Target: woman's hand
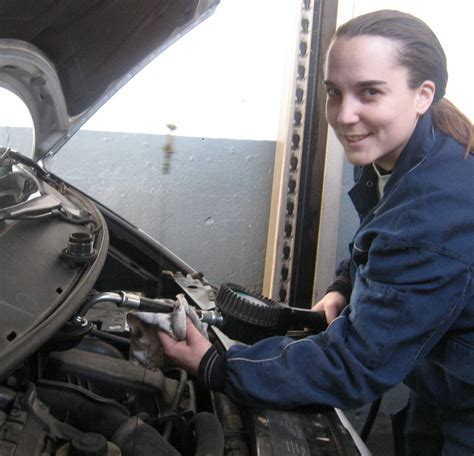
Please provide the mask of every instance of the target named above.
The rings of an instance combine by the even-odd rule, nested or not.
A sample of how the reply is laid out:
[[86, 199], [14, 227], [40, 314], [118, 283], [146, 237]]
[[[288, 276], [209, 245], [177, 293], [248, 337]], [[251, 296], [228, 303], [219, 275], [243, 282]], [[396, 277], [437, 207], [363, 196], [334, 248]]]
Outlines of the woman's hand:
[[333, 320], [337, 318], [342, 310], [348, 303], [346, 298], [340, 293], [336, 291], [331, 291], [325, 295], [322, 299], [313, 306], [311, 310], [314, 311], [324, 311], [326, 319], [328, 326]]
[[163, 348], [164, 353], [166, 357], [187, 371], [192, 374], [197, 375], [200, 361], [204, 355], [211, 346], [211, 344], [195, 327], [189, 318], [187, 318], [186, 340], [178, 341], [162, 331], [158, 331], [158, 335]]

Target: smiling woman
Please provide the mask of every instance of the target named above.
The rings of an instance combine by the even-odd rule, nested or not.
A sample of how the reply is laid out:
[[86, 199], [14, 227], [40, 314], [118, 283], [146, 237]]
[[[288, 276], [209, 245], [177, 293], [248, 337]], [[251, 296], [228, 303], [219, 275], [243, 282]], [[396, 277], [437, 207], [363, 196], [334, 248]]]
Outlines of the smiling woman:
[[419, 117], [427, 111], [433, 99], [435, 88], [433, 81], [426, 81], [419, 87], [411, 89], [408, 84], [409, 73], [406, 67], [399, 65], [397, 58], [400, 44], [384, 37], [360, 36], [356, 38], [340, 38], [332, 44], [327, 58], [325, 84], [327, 88], [326, 116], [343, 146], [348, 159], [352, 164], [363, 166], [374, 162], [386, 171], [391, 171], [414, 130]]
[[355, 165], [356, 182], [350, 194], [361, 221], [349, 249], [349, 258], [339, 266], [336, 279], [312, 310], [324, 311], [329, 325], [326, 331], [296, 341], [288, 337], [265, 339], [249, 347], [233, 346], [222, 356], [193, 330], [186, 341], [173, 342], [164, 334], [160, 335], [167, 354], [190, 371], [198, 370], [202, 383], [211, 389], [224, 392], [238, 402], [255, 406], [275, 406], [283, 408], [321, 404], [351, 409], [373, 400], [403, 380], [411, 389], [410, 405], [397, 416], [396, 443], [398, 455], [447, 454], [471, 456], [474, 450], [474, 291], [472, 284], [474, 253], [474, 228], [472, 180], [474, 173], [474, 159], [471, 155], [474, 130], [467, 118], [444, 99], [447, 77], [446, 60], [438, 39], [424, 22], [406, 13], [390, 10], [382, 10], [355, 18], [338, 29], [329, 50], [326, 67], [327, 117], [341, 142], [349, 161]]

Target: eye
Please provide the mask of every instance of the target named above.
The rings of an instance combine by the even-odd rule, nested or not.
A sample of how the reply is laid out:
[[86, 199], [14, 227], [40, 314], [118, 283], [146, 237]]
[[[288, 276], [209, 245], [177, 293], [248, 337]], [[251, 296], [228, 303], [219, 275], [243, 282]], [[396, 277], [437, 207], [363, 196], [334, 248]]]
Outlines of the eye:
[[330, 97], [337, 97], [341, 96], [341, 93], [337, 88], [333, 87], [326, 87], [326, 92], [329, 98]]
[[368, 87], [370, 88], [365, 88], [363, 91], [363, 95], [368, 98], [372, 98], [380, 94], [380, 90], [373, 88]]

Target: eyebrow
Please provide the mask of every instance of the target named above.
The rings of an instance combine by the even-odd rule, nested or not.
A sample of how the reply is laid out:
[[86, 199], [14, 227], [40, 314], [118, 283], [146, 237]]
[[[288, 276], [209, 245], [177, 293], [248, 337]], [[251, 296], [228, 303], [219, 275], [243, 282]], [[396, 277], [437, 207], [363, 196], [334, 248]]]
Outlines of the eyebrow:
[[[382, 80], [368, 80], [364, 81], [358, 81], [355, 85], [362, 88], [365, 87], [370, 87], [383, 85], [387, 84], [387, 82]], [[333, 87], [337, 85], [333, 82], [329, 80], [326, 80], [322, 83], [327, 87]]]

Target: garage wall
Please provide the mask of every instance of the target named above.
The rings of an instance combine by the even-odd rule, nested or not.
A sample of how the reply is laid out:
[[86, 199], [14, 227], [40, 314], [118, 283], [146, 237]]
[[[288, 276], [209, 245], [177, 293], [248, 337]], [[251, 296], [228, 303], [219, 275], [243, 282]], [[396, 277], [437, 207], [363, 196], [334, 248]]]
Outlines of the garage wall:
[[175, 152], [171, 156], [169, 174], [163, 174], [165, 136], [160, 135], [80, 131], [53, 160], [51, 170], [131, 221], [174, 252], [194, 268], [204, 273], [211, 282], [218, 284], [229, 281], [260, 291], [263, 275], [275, 143], [270, 141], [241, 140], [187, 137], [174, 137]]
[[[80, 131], [56, 156], [50, 166], [50, 170], [87, 193], [138, 226], [170, 249], [215, 284], [231, 281], [260, 292], [262, 286], [274, 158], [275, 142], [269, 141], [184, 137], [174, 137], [174, 152], [170, 161], [169, 174], [163, 174], [165, 136], [161, 135], [108, 132]], [[10, 144], [27, 155], [33, 138], [31, 129], [0, 127], [0, 144]]]
[[[280, 115], [281, 95], [288, 66], [292, 67], [296, 46], [298, 16], [302, 2], [263, 0], [221, 0], [216, 13], [175, 43], [129, 82], [93, 116], [71, 140], [53, 163], [54, 171], [131, 220], [180, 256], [193, 267], [203, 272], [213, 282], [232, 281], [259, 291], [262, 285], [275, 146]], [[175, 147], [170, 174], [162, 175], [162, 158], [167, 124], [176, 124]], [[28, 156], [31, 146], [19, 136], [32, 134], [20, 128], [0, 129], [0, 142], [21, 149]], [[4, 104], [0, 115], [0, 125], [23, 127], [27, 125], [22, 114], [16, 115], [17, 104]]]

